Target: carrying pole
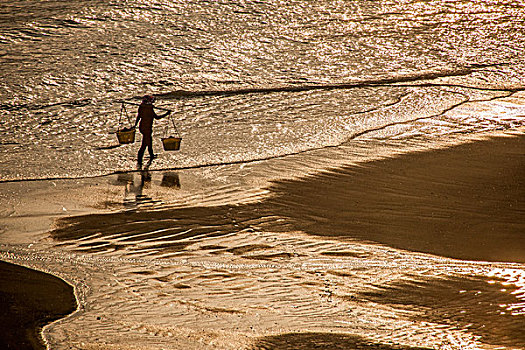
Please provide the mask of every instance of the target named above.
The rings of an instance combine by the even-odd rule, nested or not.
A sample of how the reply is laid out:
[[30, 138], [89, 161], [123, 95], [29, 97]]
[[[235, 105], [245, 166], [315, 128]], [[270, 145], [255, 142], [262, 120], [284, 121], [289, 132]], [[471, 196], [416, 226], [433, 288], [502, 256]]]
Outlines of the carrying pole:
[[[126, 101], [122, 100], [118, 101], [117, 102], [117, 103], [128, 104], [138, 106], [140, 106], [140, 104]], [[172, 110], [160, 107], [155, 106], [153, 107], [160, 110], [172, 112]]]

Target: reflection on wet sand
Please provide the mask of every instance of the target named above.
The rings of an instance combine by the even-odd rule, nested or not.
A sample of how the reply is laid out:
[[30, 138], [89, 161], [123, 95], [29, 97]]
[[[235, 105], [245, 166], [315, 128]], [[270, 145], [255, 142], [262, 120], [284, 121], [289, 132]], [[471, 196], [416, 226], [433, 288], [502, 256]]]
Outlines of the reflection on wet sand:
[[[137, 172], [123, 173], [118, 174], [113, 184], [124, 187], [124, 195], [123, 204], [125, 208], [132, 209], [132, 208], [147, 204], [151, 205], [163, 203], [161, 199], [154, 199], [151, 195], [147, 194], [147, 190], [151, 189], [153, 180], [152, 172], [148, 169], [152, 162], [148, 162], [145, 166], [140, 168]], [[162, 173], [162, 179], [160, 180], [159, 187], [168, 188], [180, 189], [181, 187], [179, 175], [175, 172], [171, 171]]]
[[[465, 329], [480, 337], [483, 343], [494, 345], [525, 348], [525, 321], [522, 314], [523, 310], [508, 310], [510, 305], [516, 305], [516, 294], [519, 294], [519, 288], [515, 286], [506, 284], [505, 281], [483, 278], [465, 278], [456, 277], [444, 279], [431, 279], [423, 281], [399, 281], [389, 286], [375, 286], [375, 290], [361, 293], [361, 297], [367, 300], [382, 304], [387, 304], [413, 311], [422, 311], [414, 316], [419, 319], [423, 317], [430, 322], [442, 324], [447, 324], [452, 328]], [[525, 295], [521, 295], [521, 301], [525, 303]]]
[[181, 187], [180, 182], [179, 176], [177, 173], [173, 172], [167, 172], [163, 174], [162, 181], [161, 180], [160, 186], [167, 187], [172, 187], [179, 188]]
[[[149, 167], [147, 166], [140, 170], [140, 178], [137, 185], [134, 181], [127, 184], [125, 188], [125, 198], [127, 198], [130, 193], [134, 195], [134, 201], [132, 204], [138, 205], [146, 203], [153, 203], [157, 202], [150, 197], [144, 194], [144, 189], [149, 189], [151, 182], [151, 175], [149, 171]], [[125, 204], [130, 204], [130, 203], [125, 200]]]
[[[176, 209], [157, 207], [154, 212], [132, 212], [83, 216], [62, 219], [50, 236], [59, 241], [66, 241], [99, 232], [99, 238], [111, 235], [120, 245], [124, 243], [116, 234], [129, 241], [135, 236], [156, 236], [159, 243], [179, 245], [178, 239], [192, 236], [201, 238], [232, 234], [243, 230], [298, 231], [314, 235], [359, 239], [386, 244], [392, 247], [470, 260], [525, 262], [525, 255], [522, 248], [525, 244], [525, 222], [522, 209], [525, 205], [523, 146], [525, 136], [493, 139], [436, 151], [405, 155], [398, 158], [377, 161], [358, 168], [345, 168], [310, 177], [306, 179], [277, 182], [268, 189], [273, 195], [259, 203]], [[148, 171], [140, 172], [140, 180], [127, 183], [126, 191], [133, 194], [133, 205], [156, 202], [143, 192], [152, 181]], [[126, 246], [127, 252], [144, 249], [134, 243]], [[164, 177], [161, 183], [176, 182], [172, 174], [168, 174], [169, 181]], [[487, 154], [493, 154], [488, 161]]]

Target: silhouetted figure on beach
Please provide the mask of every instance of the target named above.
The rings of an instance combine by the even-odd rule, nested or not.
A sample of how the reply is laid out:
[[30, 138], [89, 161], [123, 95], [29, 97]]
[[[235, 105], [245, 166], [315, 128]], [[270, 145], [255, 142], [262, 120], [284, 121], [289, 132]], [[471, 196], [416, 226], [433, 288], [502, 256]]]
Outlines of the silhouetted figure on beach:
[[142, 135], [142, 143], [140, 148], [138, 152], [138, 164], [141, 165], [144, 153], [147, 147], [151, 159], [156, 157], [153, 151], [152, 141], [153, 123], [154, 119], [160, 119], [166, 117], [170, 113], [169, 111], [159, 117], [153, 110], [154, 97], [150, 95], [144, 96], [141, 104], [138, 109], [138, 113], [137, 118], [135, 124], [135, 128], [139, 123], [139, 130]]

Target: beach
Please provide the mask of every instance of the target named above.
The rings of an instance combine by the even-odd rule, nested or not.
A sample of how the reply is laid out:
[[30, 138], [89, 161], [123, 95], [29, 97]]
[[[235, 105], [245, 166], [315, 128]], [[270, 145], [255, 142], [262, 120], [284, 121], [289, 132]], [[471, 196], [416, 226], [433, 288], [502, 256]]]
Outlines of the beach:
[[[465, 350], [524, 349], [525, 308], [524, 143], [525, 113], [525, 8], [513, 1], [470, 0], [462, 1], [243, 1], [141, 0], [115, 1], [10, 0], [0, 1], [0, 289], [2, 345], [54, 350], [267, 349], [406, 349]], [[117, 136], [137, 124], [141, 125], [127, 143]], [[170, 136], [181, 139], [178, 149], [165, 148], [164, 140]]]
[[[249, 227], [264, 217], [280, 217], [280, 221], [261, 221], [258, 226], [270, 231], [297, 231], [312, 235], [350, 238], [383, 244], [396, 248], [466, 260], [471, 260], [524, 263], [525, 229], [523, 218], [524, 196], [524, 136], [516, 135], [511, 137], [505, 136], [470, 142], [450, 148], [414, 153], [325, 172], [302, 179], [275, 182], [266, 189], [272, 194], [256, 204], [166, 209], [79, 216], [61, 220], [50, 236], [58, 242], [79, 241], [86, 237], [97, 234], [97, 240], [83, 245], [84, 251], [91, 252], [117, 250], [127, 248], [126, 244], [114, 245], [104, 239], [115, 236], [127, 238], [159, 230], [158, 235], [147, 235], [151, 238], [161, 238], [171, 234], [183, 232], [187, 227], [194, 225], [205, 232], [204, 227], [214, 227], [216, 236], [229, 235]], [[186, 243], [178, 243], [163, 248], [183, 251]], [[165, 222], [175, 218], [183, 224], [173, 229]], [[187, 232], [188, 237], [197, 233]], [[238, 224], [232, 223], [232, 216]], [[153, 244], [150, 250], [157, 250]]]
[[[170, 340], [174, 349], [189, 345], [186, 341], [169, 338], [189, 326], [193, 338], [199, 335], [210, 341], [202, 347], [218, 348], [251, 347], [259, 349], [317, 348], [380, 349], [412, 349], [402, 343], [407, 334], [394, 336], [391, 344], [367, 340], [343, 329], [326, 326], [340, 319], [340, 315], [308, 301], [310, 292], [295, 288], [311, 285], [320, 290], [322, 303], [340, 304], [336, 308], [353, 309], [372, 302], [383, 307], [404, 305], [409, 310], [435, 310], [417, 315], [414, 320], [456, 327], [478, 338], [481, 344], [524, 347], [525, 343], [521, 330], [525, 320], [519, 306], [523, 297], [523, 275], [488, 277], [491, 272], [506, 266], [511, 271], [524, 262], [524, 137], [521, 133], [506, 134], [498, 133], [445, 148], [410, 153], [322, 172], [307, 177], [274, 182], [267, 189], [270, 194], [250, 204], [172, 207], [147, 195], [155, 191], [159, 198], [185, 184], [177, 177], [168, 187], [164, 178], [154, 187], [157, 174], [151, 171], [152, 183], [142, 193], [145, 206], [130, 210], [104, 209], [103, 196], [96, 195], [96, 187], [112, 192], [103, 182], [119, 183], [105, 177], [92, 179], [76, 188], [88, 189], [94, 196], [76, 196], [77, 206], [87, 208], [82, 215], [60, 215], [52, 229], [45, 230], [40, 240], [74, 256], [65, 260], [54, 255], [44, 266], [64, 265], [59, 269], [85, 284], [99, 284], [102, 280], [90, 281], [74, 271], [85, 262], [81, 256], [96, 258], [88, 269], [97, 269], [96, 255], [130, 263], [127, 267], [111, 273], [129, 282], [129, 288], [139, 295], [153, 280], [159, 303], [151, 315], [170, 309], [161, 300], [186, 300], [186, 292], [193, 297], [179, 305], [186, 309], [195, 302], [197, 324], [181, 314], [181, 329], [175, 326], [168, 332], [159, 325], [155, 334]], [[295, 315], [292, 322], [284, 315], [255, 316], [247, 305], [214, 300], [219, 296], [231, 295], [234, 299], [247, 297], [246, 282], [259, 291], [249, 297], [262, 303], [259, 312], [264, 314], [264, 305], [276, 296], [293, 294], [294, 303], [305, 304], [304, 316]], [[101, 319], [112, 319], [123, 311], [102, 305], [96, 293], [83, 300], [84, 315], [76, 315], [76, 320], [86, 331]], [[384, 265], [379, 269], [395, 274], [408, 274], [400, 279], [384, 276], [375, 282], [372, 291], [344, 292], [345, 283], [371, 279], [363, 269], [376, 270], [380, 260]], [[129, 299], [111, 288], [110, 304], [134, 308], [140, 299]], [[56, 181], [52, 192], [40, 192], [49, 201], [64, 195], [63, 190], [76, 193], [70, 186]], [[199, 323], [207, 324], [211, 313], [215, 318], [215, 332], [200, 330]], [[270, 286], [252, 276], [282, 276]], [[235, 340], [228, 344], [217, 332], [235, 333]], [[337, 278], [317, 286], [319, 273]], [[140, 173], [113, 175], [109, 177], [122, 181]], [[239, 318], [235, 330], [225, 324], [230, 317]], [[15, 261], [36, 253], [8, 254]], [[514, 309], [508, 316], [501, 314], [501, 304]], [[297, 281], [290, 282], [284, 273], [289, 268]], [[418, 253], [431, 254], [426, 262], [418, 261]], [[256, 325], [257, 331], [247, 331], [242, 323]], [[5, 286], [14, 286], [21, 279], [7, 279]], [[312, 279], [295, 270], [301, 264]], [[130, 282], [130, 271], [142, 281]], [[32, 307], [41, 307], [50, 301], [43, 299]], [[413, 292], [413, 285], [417, 285], [422, 294]], [[415, 252], [415, 257], [396, 252]], [[270, 241], [264, 232], [274, 232]], [[329, 237], [325, 243], [314, 237]], [[67, 300], [68, 290], [60, 293]], [[311, 317], [321, 312], [321, 319]], [[40, 199], [31, 194], [32, 202]], [[4, 183], [4, 189], [15, 184]], [[366, 246], [351, 242], [367, 242]], [[25, 214], [18, 221], [28, 220]]]

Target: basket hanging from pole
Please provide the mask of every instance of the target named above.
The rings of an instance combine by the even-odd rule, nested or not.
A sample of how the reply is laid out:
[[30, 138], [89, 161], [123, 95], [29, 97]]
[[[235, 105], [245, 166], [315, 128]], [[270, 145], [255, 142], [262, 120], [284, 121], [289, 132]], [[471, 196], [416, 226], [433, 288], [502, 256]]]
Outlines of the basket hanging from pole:
[[[135, 140], [135, 128], [131, 126], [131, 121], [128, 114], [124, 103], [122, 103], [119, 118], [119, 127], [117, 131], [117, 137], [120, 144], [129, 144], [134, 142]], [[129, 129], [124, 127], [121, 130], [121, 123], [122, 115], [125, 114], [130, 125]]]
[[[180, 149], [180, 145], [182, 140], [182, 138], [179, 133], [171, 116], [169, 116], [169, 118], [177, 135], [178, 136], [172, 136], [161, 138], [163, 145], [164, 150], [167, 151], [176, 151]], [[168, 134], [169, 122], [166, 128], [165, 135], [167, 135]]]

